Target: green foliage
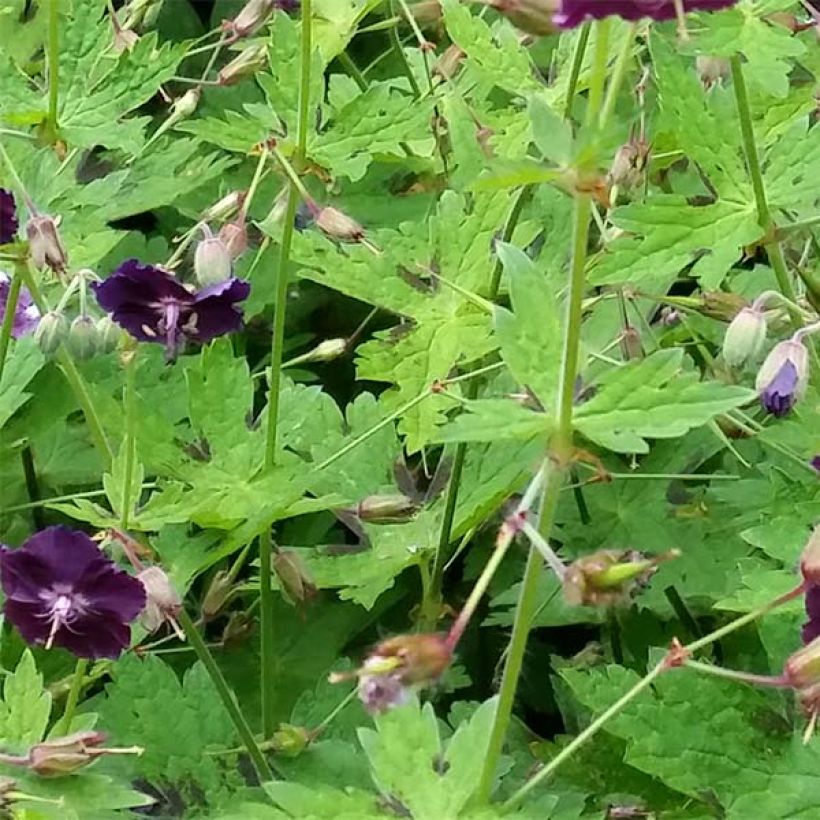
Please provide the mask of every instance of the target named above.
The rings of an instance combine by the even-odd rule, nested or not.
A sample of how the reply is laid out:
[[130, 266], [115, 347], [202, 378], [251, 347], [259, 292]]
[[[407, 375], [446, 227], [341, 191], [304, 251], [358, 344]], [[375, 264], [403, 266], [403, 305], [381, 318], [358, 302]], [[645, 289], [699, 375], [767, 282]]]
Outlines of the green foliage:
[[3, 683], [3, 698], [0, 704], [0, 737], [3, 743], [13, 747], [24, 748], [40, 741], [44, 738], [51, 710], [52, 700], [50, 693], [43, 688], [43, 676], [39, 673], [32, 653], [27, 649], [23, 654], [14, 672], [6, 676]]

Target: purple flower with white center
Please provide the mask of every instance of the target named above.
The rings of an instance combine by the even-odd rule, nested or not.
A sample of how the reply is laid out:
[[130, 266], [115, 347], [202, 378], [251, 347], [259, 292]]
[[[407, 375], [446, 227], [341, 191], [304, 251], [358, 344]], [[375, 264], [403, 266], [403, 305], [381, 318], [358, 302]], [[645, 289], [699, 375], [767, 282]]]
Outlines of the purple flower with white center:
[[[40, 313], [33, 301], [31, 295], [27, 289], [23, 287], [19, 291], [11, 334], [13, 338], [17, 339], [36, 330], [40, 319]], [[4, 317], [8, 300], [11, 282], [10, 276], [0, 270], [0, 317]]]
[[[675, 0], [562, 0], [553, 21], [562, 28], [574, 28], [590, 18], [601, 19], [614, 14], [626, 20], [638, 20], [645, 17], [658, 21], [674, 19], [678, 16]], [[701, 10], [708, 11], [718, 10], [733, 5], [736, 0], [682, 0], [682, 7], [684, 12]]]
[[0, 245], [8, 244], [13, 241], [17, 233], [19, 225], [16, 213], [15, 200], [13, 194], [6, 189], [0, 188]]
[[242, 324], [242, 309], [236, 305], [250, 294], [250, 284], [234, 277], [196, 291], [185, 286], [166, 270], [131, 259], [125, 262], [107, 279], [92, 286], [100, 306], [111, 314], [113, 320], [138, 340], [165, 344], [168, 361], [173, 361], [186, 339], [199, 343], [239, 330]]
[[146, 592], [140, 581], [121, 570], [105, 556], [87, 534], [55, 525], [33, 535], [18, 549], [3, 548], [0, 552], [0, 582], [6, 597], [3, 612], [27, 642], [47, 647], [61, 646], [79, 657], [93, 659], [106, 658], [115, 659], [129, 646], [131, 637], [129, 624], [139, 615], [146, 603]]
[[765, 359], [757, 375], [756, 386], [763, 408], [776, 417], [783, 417], [788, 413], [805, 390], [808, 379], [808, 352], [800, 337], [800, 330], [792, 339], [778, 343]]

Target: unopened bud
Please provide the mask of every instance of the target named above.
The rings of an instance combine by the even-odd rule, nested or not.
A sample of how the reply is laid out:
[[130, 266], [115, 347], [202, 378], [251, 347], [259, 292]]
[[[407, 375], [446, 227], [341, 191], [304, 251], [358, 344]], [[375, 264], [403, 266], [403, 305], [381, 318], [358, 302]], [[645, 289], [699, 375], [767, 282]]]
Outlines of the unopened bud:
[[731, 321], [725, 333], [723, 344], [723, 357], [727, 364], [734, 367], [742, 365], [746, 361], [756, 358], [761, 351], [766, 338], [767, 328], [766, 318], [762, 311], [752, 306], [741, 309]]
[[770, 352], [761, 366], [756, 378], [755, 387], [759, 395], [763, 409], [777, 417], [785, 416], [803, 395], [808, 384], [808, 350], [796, 333], [794, 338], [779, 342]]
[[436, 633], [420, 633], [422, 634], [402, 635], [384, 640], [377, 645], [370, 657], [384, 659], [396, 659], [398, 662], [397, 669], [404, 684], [425, 684], [437, 680], [448, 667], [452, 659], [452, 651], [443, 635]]
[[804, 579], [809, 585], [820, 586], [820, 523], [814, 527], [814, 528], [803, 550], [800, 560], [800, 570]]
[[199, 86], [195, 86], [187, 91], [180, 97], [175, 100], [171, 107], [170, 118], [175, 122], [188, 118], [196, 111], [202, 94], [202, 90]]
[[34, 337], [41, 351], [47, 356], [55, 353], [66, 339], [69, 331], [68, 322], [64, 315], [55, 311], [50, 311], [42, 316], [34, 333]]
[[234, 585], [227, 571], [219, 570], [214, 575], [202, 601], [201, 610], [202, 616], [207, 620], [213, 618], [222, 610], [234, 590]]
[[563, 580], [564, 597], [570, 605], [612, 606], [628, 600], [637, 587], [645, 583], [655, 571], [659, 563], [679, 555], [679, 551], [673, 550], [661, 555], [645, 558], [633, 551], [602, 550], [577, 560], [567, 567]]
[[59, 274], [64, 270], [68, 261], [67, 255], [59, 234], [55, 220], [47, 215], [35, 215], [30, 218], [26, 226], [26, 231], [31, 258], [35, 267], [40, 270], [47, 266]]
[[146, 605], [140, 616], [140, 621], [149, 632], [154, 632], [166, 621], [176, 628], [175, 620], [181, 608], [181, 601], [180, 597], [172, 585], [166, 573], [159, 566], [150, 566], [138, 573], [137, 578], [142, 583], [146, 593]]
[[116, 24], [112, 40], [112, 45], [113, 51], [117, 54], [122, 54], [127, 51], [131, 51], [139, 40], [138, 34], [131, 30], [123, 28]]
[[248, 248], [248, 234], [244, 219], [241, 217], [236, 220], [223, 225], [218, 234], [219, 240], [223, 242], [232, 260], [238, 259]]
[[489, 0], [488, 4], [508, 19], [515, 27], [527, 33], [539, 36], [553, 34], [558, 30], [553, 18], [560, 6], [558, 0]]
[[730, 71], [730, 61], [726, 58], [702, 55], [696, 57], [696, 70], [699, 78], [706, 90], [728, 78]]
[[440, 0], [422, 0], [414, 3], [409, 7], [412, 15], [416, 22], [422, 26], [426, 26], [436, 24], [440, 22], [443, 16], [443, 11], [441, 5]]
[[738, 294], [721, 291], [707, 291], [702, 294], [701, 299], [701, 309], [703, 314], [711, 318], [718, 319], [725, 321], [731, 321], [746, 305], [745, 299]]
[[274, 752], [284, 757], [293, 758], [298, 757], [307, 747], [311, 740], [311, 736], [308, 730], [303, 727], [285, 723], [280, 723], [278, 728], [273, 734], [272, 739], [272, 747]]
[[642, 346], [641, 335], [637, 328], [628, 325], [623, 331], [621, 337], [621, 346], [624, 358], [627, 362], [628, 361], [644, 358], [644, 351]]
[[97, 341], [99, 352], [104, 353], [110, 353], [117, 349], [119, 343], [123, 336], [123, 331], [107, 314], [97, 320], [96, 327]]
[[609, 182], [612, 186], [616, 186], [620, 189], [630, 190], [639, 186], [642, 182], [650, 151], [649, 145], [641, 139], [633, 139], [621, 146], [616, 153], [608, 175]]
[[459, 46], [452, 44], [446, 48], [433, 66], [433, 73], [444, 78], [446, 80], [452, 80], [467, 55]]
[[411, 498], [401, 494], [393, 494], [389, 495], [378, 495], [368, 496], [359, 503], [355, 509], [356, 515], [362, 520], [375, 523], [391, 523], [405, 521], [416, 512], [417, 507]]
[[227, 622], [223, 630], [221, 639], [222, 645], [226, 648], [236, 647], [241, 645], [246, 642], [253, 632], [254, 628], [254, 621], [252, 617], [243, 612], [234, 611], [229, 614]]
[[786, 662], [784, 669], [784, 676], [791, 686], [799, 690], [815, 685], [820, 684], [820, 638], [816, 638], [808, 644], [792, 654]]
[[245, 37], [259, 29], [271, 14], [276, 5], [275, 0], [250, 0], [233, 20], [223, 22], [223, 30], [227, 32], [235, 39]]
[[208, 286], [218, 284], [227, 281], [232, 275], [232, 260], [230, 252], [221, 238], [213, 236], [209, 228], [205, 224], [203, 228], [204, 238], [198, 243], [194, 257], [194, 269], [197, 280], [201, 286]]
[[280, 583], [282, 591], [288, 600], [295, 604], [301, 604], [314, 598], [317, 593], [316, 586], [298, 554], [290, 550], [280, 550], [273, 558], [272, 567]]
[[244, 191], [232, 191], [213, 204], [202, 213], [202, 221], [207, 223], [212, 221], [221, 222], [231, 218], [236, 215], [244, 203], [247, 193]]
[[241, 80], [252, 75], [264, 67], [267, 59], [267, 51], [264, 45], [259, 44], [249, 46], [244, 49], [232, 60], [223, 67], [218, 74], [218, 85], [229, 86], [237, 83]]
[[98, 352], [98, 342], [96, 321], [87, 315], [81, 315], [74, 319], [70, 327], [66, 341], [66, 347], [73, 357], [80, 360], [90, 359]]
[[364, 236], [364, 229], [359, 223], [336, 208], [329, 206], [319, 209], [315, 216], [316, 225], [328, 236], [347, 242], [360, 242]]

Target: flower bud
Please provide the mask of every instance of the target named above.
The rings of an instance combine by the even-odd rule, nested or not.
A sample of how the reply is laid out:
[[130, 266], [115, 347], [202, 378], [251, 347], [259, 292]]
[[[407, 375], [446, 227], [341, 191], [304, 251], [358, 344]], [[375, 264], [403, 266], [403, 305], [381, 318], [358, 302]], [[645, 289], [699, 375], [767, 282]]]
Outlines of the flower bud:
[[112, 41], [112, 48], [115, 53], [119, 55], [127, 51], [130, 52], [139, 40], [138, 34], [132, 30], [126, 29], [115, 23]]
[[800, 571], [806, 583], [815, 586], [820, 586], [820, 523], [814, 527], [814, 528], [803, 550], [800, 560]]
[[204, 619], [208, 620], [219, 614], [227, 602], [234, 589], [233, 583], [229, 575], [226, 571], [220, 570], [215, 573], [205, 594], [201, 606], [201, 613]]
[[420, 633], [422, 634], [402, 635], [384, 640], [377, 645], [370, 657], [385, 660], [396, 659], [402, 682], [406, 684], [426, 684], [438, 679], [450, 664], [452, 657], [452, 652], [443, 635], [435, 633]]
[[816, 638], [808, 644], [797, 650], [787, 659], [784, 669], [784, 676], [791, 686], [799, 690], [815, 685], [820, 684], [820, 638]]
[[26, 226], [26, 231], [32, 262], [39, 271], [47, 266], [57, 273], [61, 273], [65, 269], [68, 259], [54, 219], [46, 215], [35, 215], [30, 218]]
[[187, 91], [173, 102], [171, 108], [169, 117], [174, 123], [190, 117], [196, 110], [202, 94], [202, 90], [199, 86], [195, 86]]
[[636, 551], [625, 551], [602, 550], [577, 560], [567, 567], [563, 580], [563, 588], [566, 600], [571, 605], [611, 606], [627, 601], [637, 587], [646, 583], [661, 562], [677, 556], [679, 551], [673, 550], [661, 555], [644, 558]]
[[620, 189], [631, 190], [641, 185], [650, 152], [650, 146], [644, 140], [633, 138], [619, 148], [615, 155], [613, 162], [608, 174], [609, 185], [616, 186]]
[[742, 365], [745, 361], [754, 359], [759, 355], [765, 341], [767, 330], [766, 319], [764, 313], [753, 306], [745, 307], [737, 313], [730, 323], [725, 334], [723, 344], [723, 357], [727, 364], [734, 367]]
[[717, 57], [702, 55], [696, 57], [696, 70], [699, 78], [706, 90], [728, 78], [730, 71], [730, 63], [727, 58]]
[[146, 602], [145, 607], [140, 617], [140, 621], [149, 632], [155, 632], [166, 620], [175, 627], [175, 619], [181, 607], [181, 601], [180, 597], [172, 585], [166, 573], [158, 566], [150, 566], [138, 573], [137, 578], [142, 583], [146, 593]]
[[264, 67], [267, 59], [267, 51], [264, 45], [259, 44], [246, 47], [231, 61], [221, 68], [218, 74], [218, 85], [229, 86], [237, 83], [241, 80], [252, 75]]
[[272, 567], [280, 583], [283, 594], [291, 603], [298, 604], [307, 602], [316, 596], [317, 590], [316, 586], [298, 554], [290, 550], [280, 550], [273, 556]]
[[711, 318], [727, 321], [731, 321], [737, 314], [741, 310], [746, 306], [743, 297], [737, 294], [720, 291], [708, 291], [703, 293], [701, 299], [702, 305], [701, 309], [703, 314]]
[[96, 322], [97, 341], [99, 352], [104, 353], [111, 353], [116, 349], [123, 335], [122, 329], [106, 314]]
[[311, 740], [311, 736], [308, 730], [303, 727], [285, 723], [280, 723], [278, 728], [273, 734], [272, 739], [272, 747], [274, 752], [283, 757], [292, 758], [298, 757], [307, 747]]
[[252, 617], [243, 612], [233, 611], [229, 615], [221, 636], [221, 643], [225, 648], [238, 647], [245, 643], [254, 631], [255, 625]]
[[218, 238], [225, 245], [232, 260], [238, 259], [248, 248], [248, 234], [245, 225], [244, 218], [241, 217], [236, 220], [223, 225], [218, 234]]
[[772, 349], [764, 361], [757, 375], [755, 387], [759, 394], [762, 406], [768, 412], [777, 417], [785, 416], [804, 393], [808, 382], [808, 352], [801, 339], [794, 338], [780, 342]]
[[247, 193], [244, 191], [232, 191], [213, 204], [202, 213], [202, 222], [206, 222], [216, 221], [220, 222], [231, 218], [236, 215], [244, 203]]
[[237, 39], [247, 36], [260, 28], [272, 13], [276, 5], [275, 0], [249, 0], [233, 20], [223, 22], [223, 30], [230, 34], [232, 38]]
[[553, 19], [555, 14], [559, 9], [559, 0], [489, 0], [488, 4], [508, 19], [517, 28], [527, 33], [539, 36], [554, 34], [558, 29]]
[[204, 238], [198, 243], [194, 257], [194, 269], [196, 277], [200, 285], [207, 286], [218, 284], [226, 281], [232, 276], [232, 261], [230, 252], [221, 238], [213, 236], [207, 226], [203, 226]]
[[632, 326], [628, 326], [624, 328], [621, 337], [621, 345], [623, 356], [625, 361], [630, 361], [644, 358], [644, 351], [642, 345], [640, 330]]
[[407, 496], [400, 494], [380, 495], [368, 496], [357, 505], [355, 513], [361, 520], [376, 523], [391, 523], [404, 521], [411, 517], [417, 510], [417, 505]]
[[66, 347], [73, 357], [80, 360], [90, 359], [95, 355], [98, 349], [98, 339], [96, 322], [89, 315], [81, 315], [74, 319], [70, 327], [66, 341]]
[[34, 333], [34, 337], [41, 351], [47, 356], [56, 352], [68, 336], [68, 323], [64, 315], [55, 311], [50, 311], [42, 316]]
[[328, 236], [347, 242], [360, 242], [364, 236], [364, 229], [359, 223], [334, 207], [329, 206], [319, 209], [315, 216], [316, 225]]

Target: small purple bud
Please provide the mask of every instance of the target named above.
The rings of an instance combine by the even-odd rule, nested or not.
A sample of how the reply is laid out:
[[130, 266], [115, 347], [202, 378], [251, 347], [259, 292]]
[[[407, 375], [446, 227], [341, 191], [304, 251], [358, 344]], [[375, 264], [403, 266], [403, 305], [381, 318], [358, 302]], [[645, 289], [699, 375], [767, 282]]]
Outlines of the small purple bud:
[[777, 417], [785, 416], [804, 392], [808, 381], [808, 352], [801, 340], [793, 338], [776, 344], [765, 359], [757, 375], [756, 382], [756, 389], [760, 397], [761, 403], [765, 410]]
[[724, 337], [723, 348], [723, 356], [726, 363], [733, 367], [741, 366], [745, 361], [755, 359], [760, 353], [766, 338], [767, 324], [765, 316], [761, 310], [752, 306], [741, 309], [729, 324]]
[[13, 241], [17, 233], [19, 225], [16, 214], [15, 201], [13, 194], [6, 189], [0, 188], [0, 245], [4, 245]]
[[197, 245], [194, 258], [194, 269], [197, 280], [201, 286], [209, 286], [224, 282], [230, 278], [232, 273], [232, 262], [231, 255], [226, 245], [221, 238], [213, 236], [208, 226], [204, 224], [203, 229], [204, 238]]
[[36, 268], [41, 270], [48, 266], [56, 273], [61, 274], [66, 267], [68, 260], [67, 255], [59, 234], [55, 220], [47, 215], [35, 215], [30, 218], [26, 226], [26, 232], [32, 261]]

